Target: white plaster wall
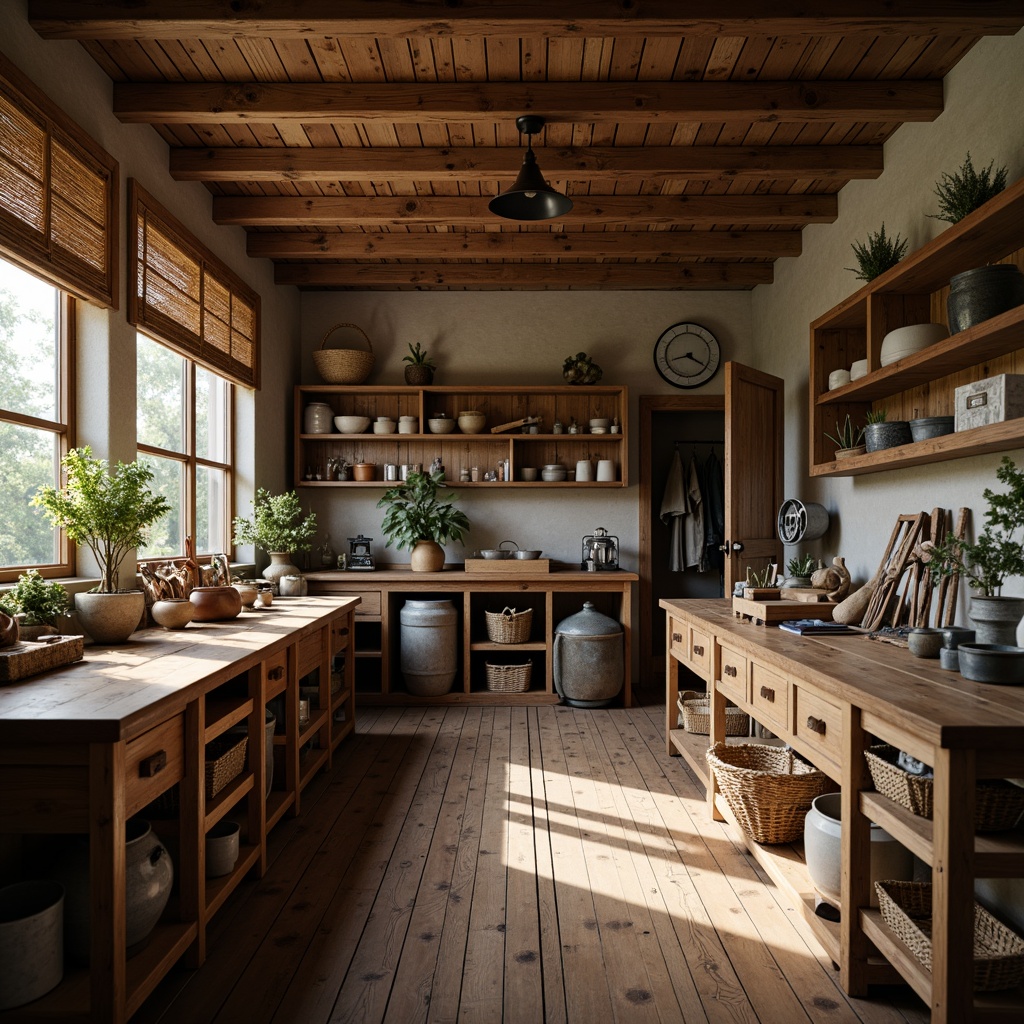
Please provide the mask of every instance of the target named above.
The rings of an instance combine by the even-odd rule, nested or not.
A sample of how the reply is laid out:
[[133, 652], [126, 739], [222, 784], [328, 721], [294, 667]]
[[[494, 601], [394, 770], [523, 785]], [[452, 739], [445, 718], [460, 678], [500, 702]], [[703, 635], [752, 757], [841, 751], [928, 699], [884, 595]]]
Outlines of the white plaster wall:
[[[1024, 103], [1024, 31], [1011, 38], [989, 38], [978, 43], [946, 78], [943, 114], [932, 124], [905, 124], [885, 146], [885, 170], [878, 180], [850, 183], [840, 193], [838, 221], [834, 224], [808, 227], [803, 231], [803, 254], [795, 260], [777, 260], [774, 285], [755, 288], [752, 306], [760, 368], [785, 378], [787, 387], [786, 492], [791, 496], [823, 502], [835, 518], [817, 553], [844, 555], [855, 578], [865, 579], [876, 570], [897, 515], [935, 508], [970, 506], [975, 522], [980, 523], [986, 506], [980, 494], [986, 486], [999, 486], [993, 476], [1001, 455], [990, 455], [850, 478], [808, 478], [808, 323], [856, 290], [862, 284], [845, 268], [855, 265], [851, 245], [884, 223], [888, 234], [900, 233], [914, 250], [949, 226], [927, 216], [938, 209], [933, 187], [943, 172], [956, 171], [969, 150], [976, 167], [1006, 165], [1011, 183], [1024, 175]], [[1003, 593], [1024, 593], [1024, 580], [1009, 581]], [[961, 622], [965, 618], [966, 587], [961, 588]], [[1006, 453], [1020, 463], [1021, 451]]]
[[[620, 490], [589, 491], [583, 486], [539, 492], [463, 489], [460, 498], [473, 527], [464, 547], [449, 545], [448, 560], [461, 561], [465, 554], [510, 538], [562, 561], [579, 560], [582, 537], [600, 525], [619, 536], [623, 567], [637, 567], [639, 454], [636, 424], [638, 397], [643, 394], [674, 392], [655, 372], [652, 354], [655, 340], [672, 323], [689, 319], [705, 325], [721, 339], [724, 358], [757, 364], [750, 313], [750, 292], [550, 292], [409, 292], [305, 293], [302, 298], [302, 381], [319, 383], [311, 356], [330, 327], [339, 322], [355, 322], [370, 336], [377, 361], [369, 384], [404, 384], [402, 357], [409, 343], [420, 342], [438, 362], [436, 385], [562, 384], [561, 369], [564, 357], [585, 350], [604, 370], [602, 383], [628, 386], [630, 405], [630, 486]], [[344, 539], [360, 532], [375, 538], [378, 557], [384, 555], [380, 524], [383, 512], [374, 507], [380, 493], [340, 489], [311, 491], [310, 503], [337, 550], [347, 550]], [[724, 385], [721, 371], [701, 392], [721, 393]], [[385, 561], [408, 561], [408, 552], [388, 552]], [[354, 334], [336, 336], [354, 346], [362, 343]]]

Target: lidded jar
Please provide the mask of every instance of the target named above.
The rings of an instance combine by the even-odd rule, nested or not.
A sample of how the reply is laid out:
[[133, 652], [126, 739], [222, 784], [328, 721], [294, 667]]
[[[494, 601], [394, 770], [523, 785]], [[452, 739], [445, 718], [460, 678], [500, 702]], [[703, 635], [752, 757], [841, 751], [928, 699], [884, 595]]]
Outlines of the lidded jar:
[[318, 434], [331, 433], [333, 429], [333, 410], [329, 404], [322, 402], [311, 402], [304, 408], [304, 427], [303, 432], [307, 434]]
[[597, 610], [592, 602], [586, 601], [581, 611], [562, 620], [555, 628], [553, 652], [553, 679], [556, 691], [568, 705], [585, 708], [607, 706], [621, 691], [624, 681], [624, 631], [619, 622]]

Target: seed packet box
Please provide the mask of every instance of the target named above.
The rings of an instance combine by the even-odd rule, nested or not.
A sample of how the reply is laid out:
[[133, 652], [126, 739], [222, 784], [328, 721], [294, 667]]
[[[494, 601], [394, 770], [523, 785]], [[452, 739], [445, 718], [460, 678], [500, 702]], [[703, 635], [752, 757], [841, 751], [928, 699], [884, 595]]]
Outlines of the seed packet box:
[[955, 431], [959, 432], [1024, 416], [1024, 374], [1001, 374], [955, 388]]

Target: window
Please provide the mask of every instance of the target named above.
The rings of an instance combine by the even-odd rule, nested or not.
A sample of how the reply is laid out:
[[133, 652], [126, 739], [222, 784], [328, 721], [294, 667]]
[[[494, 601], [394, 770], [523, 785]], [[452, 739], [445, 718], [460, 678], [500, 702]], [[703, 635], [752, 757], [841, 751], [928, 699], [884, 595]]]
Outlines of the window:
[[45, 576], [71, 575], [74, 570], [66, 541], [29, 502], [42, 485], [60, 486], [60, 460], [68, 449], [70, 430], [71, 330], [73, 301], [57, 288], [0, 259], [0, 445], [2, 476], [0, 491], [0, 581], [14, 580], [26, 568], [35, 567]]
[[194, 538], [194, 552], [197, 556], [230, 551], [231, 503], [231, 434], [233, 387], [229, 381], [161, 343], [141, 334], [137, 335], [137, 437], [139, 457], [155, 471], [153, 487], [168, 500], [173, 511], [152, 527], [146, 546], [137, 553], [141, 559], [184, 555], [186, 536]]

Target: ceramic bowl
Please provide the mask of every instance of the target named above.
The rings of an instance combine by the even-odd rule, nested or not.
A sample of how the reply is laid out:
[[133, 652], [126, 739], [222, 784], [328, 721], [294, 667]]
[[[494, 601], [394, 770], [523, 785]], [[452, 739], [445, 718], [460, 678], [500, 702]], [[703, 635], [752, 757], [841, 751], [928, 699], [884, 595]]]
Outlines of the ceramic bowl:
[[391, 434], [396, 433], [397, 425], [395, 420], [378, 420], [373, 423], [373, 433], [378, 435]]
[[238, 590], [232, 586], [211, 586], [207, 587], [194, 587], [188, 597], [193, 607], [193, 621], [222, 621], [235, 618], [241, 611], [242, 601]]
[[880, 366], [886, 366], [948, 337], [949, 333], [945, 325], [934, 323], [926, 323], [905, 326], [888, 332], [883, 339], [880, 352]]
[[965, 679], [987, 683], [1019, 685], [1024, 683], [1024, 648], [995, 644], [961, 644], [957, 649], [960, 671]]
[[941, 630], [928, 628], [918, 628], [910, 630], [907, 637], [909, 649], [914, 656], [921, 658], [937, 658], [942, 647], [943, 637]]
[[828, 378], [828, 386], [829, 390], [837, 389], [851, 382], [851, 374], [849, 370], [845, 369], [839, 369], [831, 372]]
[[557, 468], [544, 468], [541, 473], [541, 479], [545, 482], [561, 482], [567, 480], [567, 470], [562, 466]]
[[365, 416], [346, 415], [334, 417], [334, 424], [338, 431], [344, 434], [357, 434], [362, 433], [367, 430], [371, 422], [370, 418]]
[[512, 557], [519, 560], [534, 560], [539, 559], [542, 550], [524, 549], [519, 549], [514, 551]]
[[431, 433], [440, 434], [445, 434], [453, 432], [456, 425], [456, 421], [449, 417], [433, 417], [428, 420], [428, 426]]
[[159, 625], [167, 629], [182, 629], [193, 619], [195, 609], [188, 598], [156, 600], [150, 610], [153, 620]]
[[479, 551], [480, 556], [486, 560], [502, 560], [507, 559], [512, 555], [511, 551], [498, 548], [499, 549], [483, 549]]
[[520, 476], [523, 481], [530, 482], [536, 481], [538, 478], [538, 470], [534, 467], [523, 467], [520, 471]]
[[607, 429], [611, 424], [610, 418], [593, 418], [589, 420], [589, 426], [592, 428], [602, 428]]
[[850, 373], [851, 381], [857, 380], [863, 377], [867, 374], [867, 359], [862, 359], [853, 362], [850, 368]]
[[461, 411], [458, 417], [458, 425], [461, 432], [467, 434], [476, 434], [482, 432], [486, 424], [486, 418], [484, 414], [474, 410]]
[[937, 416], [931, 417], [914, 419], [909, 421], [912, 440], [916, 442], [952, 433], [954, 432], [954, 416]]
[[233, 584], [234, 588], [239, 592], [243, 607], [252, 607], [255, 603], [258, 591], [255, 581], [245, 581]]

